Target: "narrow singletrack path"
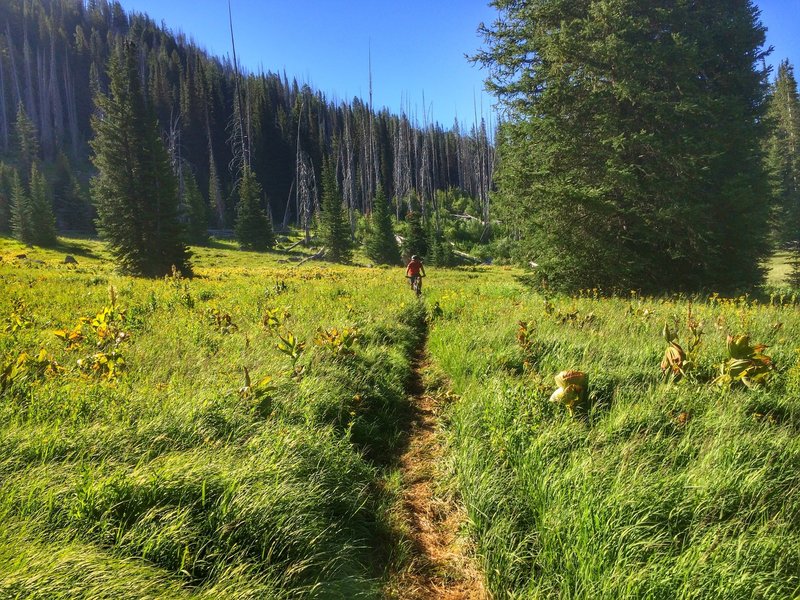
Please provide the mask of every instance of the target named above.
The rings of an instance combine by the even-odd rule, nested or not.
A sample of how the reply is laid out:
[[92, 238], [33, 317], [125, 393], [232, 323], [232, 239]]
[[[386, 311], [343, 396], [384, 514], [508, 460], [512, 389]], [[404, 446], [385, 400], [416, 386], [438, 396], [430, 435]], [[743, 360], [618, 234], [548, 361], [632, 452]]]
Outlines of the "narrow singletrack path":
[[398, 460], [402, 481], [401, 502], [405, 533], [411, 546], [411, 559], [406, 571], [395, 575], [392, 596], [412, 600], [482, 600], [490, 598], [484, 588], [481, 575], [471, 557], [465, 536], [458, 534], [464, 515], [455, 501], [437, 496], [436, 486], [443, 450], [438, 428], [440, 411], [445, 400], [443, 394], [431, 394], [425, 388], [422, 374], [429, 365], [422, 351], [415, 359], [414, 376], [409, 387], [412, 414], [407, 447]]

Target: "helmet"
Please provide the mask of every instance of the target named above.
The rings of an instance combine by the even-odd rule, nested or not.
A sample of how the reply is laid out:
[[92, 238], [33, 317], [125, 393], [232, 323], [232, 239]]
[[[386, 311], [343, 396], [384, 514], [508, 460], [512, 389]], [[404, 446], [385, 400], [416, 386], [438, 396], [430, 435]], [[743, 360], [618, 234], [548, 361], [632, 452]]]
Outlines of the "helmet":
[[414, 260], [419, 260], [419, 257], [416, 255], [412, 255], [411, 259]]

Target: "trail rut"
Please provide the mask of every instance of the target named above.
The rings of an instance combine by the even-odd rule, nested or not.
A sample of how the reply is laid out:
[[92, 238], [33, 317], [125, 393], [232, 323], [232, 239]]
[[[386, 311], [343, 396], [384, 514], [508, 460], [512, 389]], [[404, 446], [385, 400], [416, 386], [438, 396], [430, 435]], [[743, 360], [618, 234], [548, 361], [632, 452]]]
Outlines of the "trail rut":
[[445, 396], [430, 393], [424, 386], [422, 374], [428, 366], [423, 352], [415, 360], [413, 377], [409, 390], [411, 396], [412, 410], [407, 447], [398, 460], [402, 478], [402, 516], [406, 536], [411, 546], [411, 559], [404, 572], [395, 574], [389, 597], [413, 600], [482, 600], [490, 598], [482, 584], [482, 576], [474, 564], [465, 536], [458, 534], [464, 518], [463, 512], [455, 501], [437, 495], [436, 482], [439, 476], [443, 449], [438, 427]]

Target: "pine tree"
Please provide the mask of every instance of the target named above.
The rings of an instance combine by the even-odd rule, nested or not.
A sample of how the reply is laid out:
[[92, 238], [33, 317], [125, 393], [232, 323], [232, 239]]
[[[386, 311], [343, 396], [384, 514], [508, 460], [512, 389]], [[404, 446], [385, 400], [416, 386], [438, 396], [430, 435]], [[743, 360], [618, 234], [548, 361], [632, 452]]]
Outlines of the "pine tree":
[[273, 247], [275, 242], [271, 220], [261, 206], [262, 188], [251, 168], [245, 167], [238, 188], [239, 199], [235, 229], [237, 239], [242, 248], [256, 250], [266, 250]]
[[178, 197], [177, 186], [154, 114], [145, 104], [135, 50], [131, 43], [123, 43], [116, 49], [109, 63], [109, 95], [98, 94], [95, 99], [100, 113], [91, 119], [95, 136], [91, 143], [94, 152], [93, 161], [99, 173], [92, 181], [92, 192], [98, 215], [98, 230], [107, 241], [121, 270], [135, 275], [162, 276], [169, 273], [173, 266], [185, 274], [190, 273], [189, 252], [183, 242], [183, 232], [178, 219]]
[[767, 141], [766, 160], [775, 205], [774, 226], [776, 241], [781, 245], [800, 241], [800, 97], [798, 93], [797, 84], [791, 64], [786, 60], [779, 65], [777, 76], [771, 90], [767, 114], [771, 132]]
[[428, 240], [420, 213], [413, 210], [406, 215], [406, 221], [408, 228], [408, 234], [403, 243], [403, 252], [405, 259], [415, 255], [426, 257], [429, 251]]
[[16, 148], [16, 163], [18, 171], [22, 180], [25, 185], [29, 184], [29, 178], [33, 164], [39, 161], [40, 150], [37, 132], [34, 124], [28, 116], [21, 101], [18, 106], [14, 129]]
[[33, 228], [30, 198], [17, 169], [12, 174], [11, 197], [11, 230], [15, 238], [24, 243], [32, 243], [33, 235]]
[[483, 29], [488, 46], [476, 58], [490, 70], [489, 86], [509, 116], [499, 132], [500, 171], [498, 177], [500, 212], [504, 221], [520, 229], [524, 257], [536, 261], [552, 286], [571, 290], [599, 285], [607, 289], [656, 291], [707, 288], [726, 292], [760, 283], [764, 273], [759, 261], [766, 255], [767, 192], [760, 147], [767, 73], [761, 67], [765, 32], [753, 3], [747, 0], [674, 3], [648, 0], [605, 0], [601, 2], [567, 0], [493, 1], [501, 15], [492, 27]]
[[370, 220], [370, 226], [365, 244], [366, 255], [377, 264], [397, 265], [400, 261], [400, 253], [392, 224], [389, 206], [381, 186], [379, 184], [373, 204], [373, 208]]
[[445, 238], [443, 234], [434, 227], [431, 227], [428, 243], [428, 255], [427, 257], [429, 264], [441, 267], [453, 266], [455, 263], [455, 257], [452, 246]]
[[27, 244], [43, 246], [51, 246], [57, 243], [55, 220], [44, 177], [39, 170], [36, 161], [31, 166], [31, 171], [28, 178], [29, 184], [26, 186], [19, 174], [14, 171], [11, 189], [12, 209], [11, 222], [13, 235], [20, 241]]
[[183, 200], [185, 205], [187, 224], [186, 223], [187, 238], [190, 243], [197, 244], [204, 244], [208, 242], [208, 216], [207, 205], [198, 185], [196, 178], [190, 170], [186, 169], [184, 173], [184, 196]]
[[30, 233], [30, 243], [42, 246], [51, 246], [57, 244], [55, 218], [44, 175], [39, 171], [36, 161], [31, 167], [29, 190], [27, 199], [30, 203], [29, 213], [32, 229]]
[[15, 169], [10, 165], [0, 162], [0, 233], [7, 233], [11, 232], [12, 196], [13, 180]]
[[84, 192], [74, 173], [73, 168], [64, 152], [60, 152], [55, 162], [52, 178], [53, 198], [54, 209], [57, 218], [57, 222], [62, 229], [88, 232], [92, 231], [91, 216], [91, 209]]
[[343, 208], [343, 201], [336, 184], [336, 178], [333, 168], [330, 163], [326, 162], [323, 167], [322, 176], [322, 210], [320, 226], [320, 236], [323, 244], [326, 249], [326, 257], [330, 260], [336, 262], [349, 262], [352, 257], [352, 246], [350, 229]]

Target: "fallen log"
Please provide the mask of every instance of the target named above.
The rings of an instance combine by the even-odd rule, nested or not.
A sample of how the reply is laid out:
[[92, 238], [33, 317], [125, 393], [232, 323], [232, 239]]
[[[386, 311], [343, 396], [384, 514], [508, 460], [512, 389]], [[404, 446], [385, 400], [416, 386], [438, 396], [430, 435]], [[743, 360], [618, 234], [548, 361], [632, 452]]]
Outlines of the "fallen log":
[[322, 247], [319, 251], [312, 255], [305, 258], [296, 264], [295, 266], [298, 267], [310, 260], [319, 259], [323, 258], [326, 252], [326, 248]]

